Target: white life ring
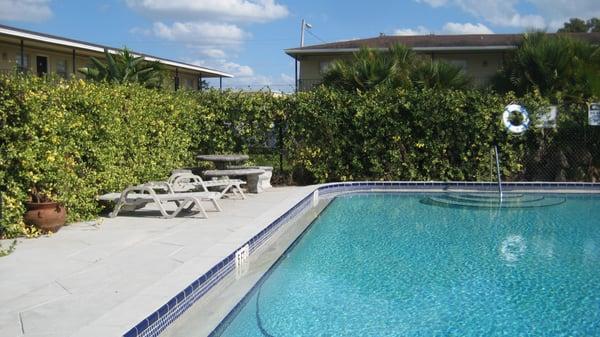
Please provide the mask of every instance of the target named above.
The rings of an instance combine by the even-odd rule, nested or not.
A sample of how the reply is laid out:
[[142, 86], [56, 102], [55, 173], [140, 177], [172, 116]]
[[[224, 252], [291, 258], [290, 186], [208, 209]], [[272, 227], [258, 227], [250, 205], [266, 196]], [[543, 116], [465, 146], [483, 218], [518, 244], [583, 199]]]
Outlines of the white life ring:
[[[525, 108], [520, 105], [516, 104], [510, 104], [505, 107], [502, 118], [503, 123], [509, 132], [517, 134], [520, 134], [524, 132], [528, 129], [530, 121], [528, 114]], [[522, 120], [521, 124], [517, 125], [512, 124], [510, 120], [511, 114], [514, 112], [518, 112], [522, 115]]]

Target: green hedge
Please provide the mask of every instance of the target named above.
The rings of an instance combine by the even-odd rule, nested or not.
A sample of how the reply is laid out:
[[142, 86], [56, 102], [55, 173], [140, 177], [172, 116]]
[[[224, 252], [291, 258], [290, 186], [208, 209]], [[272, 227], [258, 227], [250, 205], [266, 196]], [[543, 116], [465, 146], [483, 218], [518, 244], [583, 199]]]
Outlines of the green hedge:
[[[520, 169], [519, 164], [523, 151], [523, 140], [519, 137], [509, 136], [505, 133], [498, 117], [506, 103], [516, 99], [478, 91], [392, 90], [375, 90], [364, 93], [349, 93], [332, 91], [323, 88], [296, 96], [288, 143], [291, 160], [297, 160], [297, 166], [317, 182], [371, 179], [390, 180], [490, 180], [490, 157], [492, 146], [496, 141], [503, 150], [503, 167], [506, 173]], [[525, 104], [538, 107], [539, 102], [527, 98]]]
[[165, 178], [173, 168], [187, 167], [196, 164], [194, 157], [198, 151], [209, 153], [246, 151], [253, 141], [240, 141], [253, 134], [262, 135], [273, 121], [271, 110], [274, 105], [266, 102], [278, 102], [268, 94], [241, 95], [234, 93], [222, 96], [217, 92], [208, 92], [201, 95], [190, 92], [170, 92], [146, 89], [136, 85], [115, 85], [91, 83], [79, 80], [69, 81], [47, 81], [33, 77], [0, 77], [0, 187], [3, 208], [0, 223], [0, 238], [32, 233], [22, 222], [23, 202], [27, 200], [31, 186], [38, 186], [68, 207], [68, 222], [94, 218], [101, 211], [95, 196], [111, 191], [120, 191], [128, 185]]
[[513, 101], [522, 103], [532, 112], [548, 103], [536, 96], [519, 98], [482, 91], [374, 90], [367, 93], [350, 93], [321, 88], [311, 92], [279, 97], [264, 93], [252, 94], [236, 92], [169, 92], [147, 89], [134, 85], [110, 85], [79, 81], [44, 80], [32, 77], [6, 77], [0, 77], [0, 188], [3, 210], [0, 222], [0, 237], [12, 237], [32, 233], [22, 222], [23, 207], [32, 186], [39, 186], [68, 207], [70, 222], [96, 217], [101, 209], [94, 197], [107, 192], [119, 191], [128, 185], [150, 180], [165, 179], [173, 168], [194, 166], [196, 153], [253, 152], [277, 139], [279, 126], [284, 130], [285, 166], [292, 169], [297, 183], [308, 183], [347, 180], [490, 180], [491, 146], [497, 141], [501, 150], [503, 175], [509, 179], [590, 180], [598, 178], [600, 135], [595, 128], [586, 127], [585, 107], [569, 107], [561, 117], [561, 124], [557, 130], [533, 130], [524, 136], [508, 135], [501, 124], [500, 115], [506, 104]]
[[[484, 181], [495, 180], [495, 167], [491, 167], [493, 144], [499, 144], [502, 174], [505, 180], [530, 181], [597, 181], [600, 177], [600, 127], [587, 126], [587, 107], [564, 104], [559, 106], [558, 129], [539, 129], [535, 127], [538, 112], [549, 105], [548, 101], [534, 94], [518, 98], [511, 94], [502, 95], [482, 90], [432, 90], [376, 89], [371, 91], [350, 93], [322, 88], [290, 98], [286, 144], [288, 159], [297, 170], [297, 179], [306, 182], [319, 182], [353, 180], [399, 180]], [[522, 104], [527, 108], [532, 119], [529, 131], [523, 135], [508, 134], [500, 119], [505, 106], [511, 102]]]

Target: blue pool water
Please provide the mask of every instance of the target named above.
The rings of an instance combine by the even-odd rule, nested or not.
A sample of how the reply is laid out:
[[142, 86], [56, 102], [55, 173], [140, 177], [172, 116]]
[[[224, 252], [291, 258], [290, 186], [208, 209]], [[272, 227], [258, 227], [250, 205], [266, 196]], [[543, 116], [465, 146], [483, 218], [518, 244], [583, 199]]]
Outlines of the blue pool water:
[[[361, 194], [336, 198], [247, 298], [240, 310], [221, 326], [218, 334], [224, 336], [535, 336], [600, 336], [600, 198], [595, 196], [570, 196], [548, 207], [470, 209], [461, 207], [439, 207], [423, 200], [435, 196], [395, 194]], [[523, 200], [533, 200], [539, 197], [525, 195]]]

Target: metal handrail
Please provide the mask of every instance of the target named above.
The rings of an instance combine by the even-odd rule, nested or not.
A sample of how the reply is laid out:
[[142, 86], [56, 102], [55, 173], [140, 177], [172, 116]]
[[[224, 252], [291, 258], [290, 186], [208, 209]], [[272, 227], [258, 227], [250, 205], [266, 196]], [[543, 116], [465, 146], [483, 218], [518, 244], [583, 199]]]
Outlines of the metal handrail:
[[494, 145], [495, 155], [496, 159], [497, 177], [499, 191], [500, 199], [500, 203], [502, 203], [503, 199], [503, 194], [501, 177], [499, 161], [498, 149], [497, 145]]

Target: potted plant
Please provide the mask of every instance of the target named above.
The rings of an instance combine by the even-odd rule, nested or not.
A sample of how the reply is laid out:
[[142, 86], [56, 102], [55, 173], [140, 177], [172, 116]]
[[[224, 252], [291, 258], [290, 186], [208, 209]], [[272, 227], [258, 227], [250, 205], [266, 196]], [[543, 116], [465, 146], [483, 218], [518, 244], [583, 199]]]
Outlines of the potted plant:
[[35, 185], [31, 188], [30, 195], [30, 200], [25, 203], [26, 211], [24, 216], [24, 220], [26, 224], [37, 227], [39, 229], [44, 232], [56, 232], [64, 225], [66, 218], [66, 208], [61, 204], [52, 200], [48, 193], [43, 191], [40, 187]]

